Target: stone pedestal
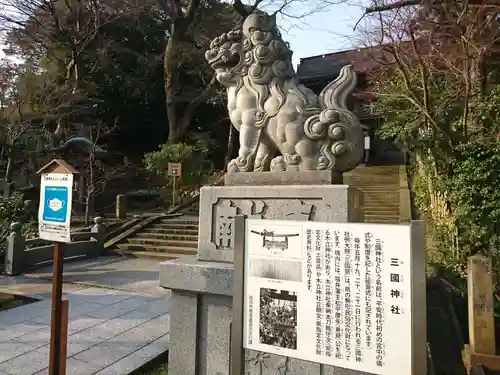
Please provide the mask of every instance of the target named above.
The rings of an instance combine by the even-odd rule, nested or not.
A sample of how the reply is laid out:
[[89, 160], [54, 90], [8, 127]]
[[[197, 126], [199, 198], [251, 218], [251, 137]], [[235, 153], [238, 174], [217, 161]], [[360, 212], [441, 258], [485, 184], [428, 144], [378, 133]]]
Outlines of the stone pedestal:
[[[330, 185], [331, 179], [319, 176], [315, 185], [286, 185], [286, 174], [281, 180], [282, 185], [256, 186], [239, 185], [243, 177], [225, 178], [228, 183], [234, 182], [237, 186], [205, 187], [200, 190], [200, 221], [198, 255], [161, 263], [160, 276], [160, 286], [172, 290], [173, 304], [171, 315], [171, 343], [169, 355], [169, 372], [173, 375], [229, 375], [230, 357], [230, 335], [233, 277], [234, 216], [243, 214], [253, 218], [288, 220], [306, 220], [328, 222], [363, 222], [362, 208], [363, 198], [360, 191], [345, 185]], [[246, 351], [246, 375], [320, 375], [320, 365], [315, 363], [251, 351]], [[354, 375], [360, 372], [325, 366], [326, 370], [321, 375]], [[295, 173], [291, 178], [297, 180]]]

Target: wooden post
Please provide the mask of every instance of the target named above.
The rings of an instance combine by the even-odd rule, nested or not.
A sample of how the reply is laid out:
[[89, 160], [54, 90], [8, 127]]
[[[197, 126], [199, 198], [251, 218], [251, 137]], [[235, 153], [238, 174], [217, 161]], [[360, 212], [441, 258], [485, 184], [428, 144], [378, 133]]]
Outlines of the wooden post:
[[49, 375], [61, 375], [59, 364], [61, 352], [62, 322], [62, 307], [63, 265], [63, 244], [56, 242], [54, 245], [54, 257], [52, 283], [52, 303], [51, 326], [50, 348], [49, 369]]
[[116, 196], [116, 205], [115, 209], [116, 213], [116, 218], [121, 219], [125, 219], [127, 215], [126, 198], [125, 194], [120, 194]]
[[68, 326], [69, 312], [69, 303], [68, 299], [65, 295], [62, 299], [62, 305], [61, 328], [61, 339], [60, 343], [59, 364], [59, 375], [66, 375], [67, 351]]
[[493, 307], [493, 289], [491, 263], [490, 259], [481, 254], [477, 254], [469, 258], [468, 263], [468, 303], [469, 325], [470, 349], [472, 353], [494, 355], [496, 347], [495, 342], [495, 333]]

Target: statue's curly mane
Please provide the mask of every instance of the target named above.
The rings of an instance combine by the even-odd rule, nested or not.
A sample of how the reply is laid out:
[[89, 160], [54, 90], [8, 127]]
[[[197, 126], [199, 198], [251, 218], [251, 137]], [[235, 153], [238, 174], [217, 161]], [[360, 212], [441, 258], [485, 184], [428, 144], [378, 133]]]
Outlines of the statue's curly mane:
[[[288, 43], [283, 40], [276, 24], [275, 17], [262, 13], [255, 13], [248, 16], [242, 26], [242, 45], [244, 58], [241, 69], [242, 78], [239, 82], [236, 91], [238, 91], [244, 86], [249, 90], [254, 93], [257, 99], [257, 107], [267, 117], [271, 117], [277, 114], [286, 100], [287, 91], [293, 92], [303, 100], [306, 107], [307, 99], [298, 86], [298, 82], [296, 78], [292, 63], [292, 52]], [[273, 107], [274, 113], [265, 113], [264, 104], [270, 98], [275, 98], [279, 104]]]

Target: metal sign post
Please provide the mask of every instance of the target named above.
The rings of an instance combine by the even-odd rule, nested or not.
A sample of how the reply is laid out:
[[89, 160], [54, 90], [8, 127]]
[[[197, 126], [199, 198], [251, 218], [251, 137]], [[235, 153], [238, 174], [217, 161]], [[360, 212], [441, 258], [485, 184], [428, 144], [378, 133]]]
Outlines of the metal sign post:
[[172, 201], [172, 206], [175, 206], [176, 202], [176, 179], [181, 176], [182, 168], [181, 163], [168, 163], [168, 172], [167, 174], [173, 178]]
[[63, 279], [64, 244], [71, 242], [70, 222], [73, 185], [73, 175], [79, 173], [74, 168], [62, 160], [57, 158], [40, 169], [37, 173], [41, 175], [40, 196], [39, 215], [39, 238], [54, 242], [52, 287], [51, 333], [50, 342], [49, 375], [64, 375], [66, 367], [67, 337], [67, 317], [68, 303], [62, 299]]

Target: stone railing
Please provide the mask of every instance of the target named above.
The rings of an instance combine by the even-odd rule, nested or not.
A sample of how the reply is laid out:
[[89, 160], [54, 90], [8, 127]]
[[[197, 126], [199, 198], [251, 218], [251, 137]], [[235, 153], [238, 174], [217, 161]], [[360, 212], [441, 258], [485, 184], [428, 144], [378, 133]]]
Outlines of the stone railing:
[[[5, 253], [5, 264], [4, 271], [6, 275], [17, 275], [27, 270], [32, 268], [49, 264], [53, 262], [53, 251], [54, 247], [53, 243], [39, 238], [27, 239], [21, 234], [22, 224], [17, 221], [10, 226], [11, 232], [7, 239], [7, 245]], [[94, 218], [94, 224], [91, 228], [84, 231], [72, 232], [72, 242], [64, 245], [64, 261], [86, 258], [102, 256], [105, 252], [104, 245], [106, 234], [106, 230], [101, 217]]]

